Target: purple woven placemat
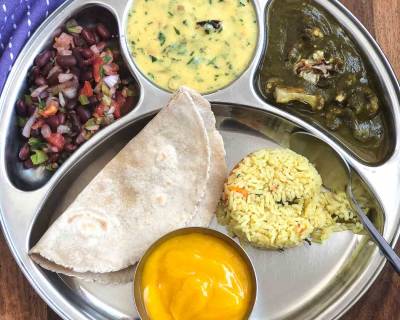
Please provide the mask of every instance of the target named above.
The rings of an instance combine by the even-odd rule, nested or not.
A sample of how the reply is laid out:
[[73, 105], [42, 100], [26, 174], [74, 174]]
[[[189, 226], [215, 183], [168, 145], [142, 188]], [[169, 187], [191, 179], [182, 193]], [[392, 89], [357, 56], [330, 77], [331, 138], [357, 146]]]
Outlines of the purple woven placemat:
[[0, 92], [2, 91], [4, 84], [11, 69], [19, 53], [29, 38], [48, 15], [52, 13], [57, 7], [66, 0], [0, 0]]

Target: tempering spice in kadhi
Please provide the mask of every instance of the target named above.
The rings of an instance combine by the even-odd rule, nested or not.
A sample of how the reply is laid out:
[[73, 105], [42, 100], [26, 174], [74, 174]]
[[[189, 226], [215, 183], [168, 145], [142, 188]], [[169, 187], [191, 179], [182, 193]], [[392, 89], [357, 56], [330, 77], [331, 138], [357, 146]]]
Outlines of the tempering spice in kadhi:
[[253, 56], [256, 46], [258, 34], [257, 18], [253, 4], [248, 0], [193, 0], [189, 1], [179, 0], [135, 0], [128, 17], [127, 34], [128, 44], [135, 61], [141, 71], [153, 82], [166, 90], [173, 91], [182, 85], [190, 86], [202, 93], [211, 92], [224, 87], [239, 77], [247, 67]]
[[249, 269], [242, 257], [230, 246], [222, 240], [213, 236], [199, 233], [191, 233], [170, 238], [157, 247], [150, 255], [146, 261], [143, 272], [142, 287], [146, 310], [151, 320], [243, 320], [249, 309], [252, 289], [252, 283]]

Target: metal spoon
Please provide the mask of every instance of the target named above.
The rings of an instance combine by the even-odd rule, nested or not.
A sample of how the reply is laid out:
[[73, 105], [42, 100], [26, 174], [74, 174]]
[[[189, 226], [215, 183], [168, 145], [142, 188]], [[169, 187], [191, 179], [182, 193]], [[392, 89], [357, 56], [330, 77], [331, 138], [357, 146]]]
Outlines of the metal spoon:
[[369, 233], [372, 239], [376, 244], [387, 259], [392, 265], [398, 274], [400, 274], [400, 258], [371, 222], [355, 198], [352, 189], [352, 171], [346, 160], [328, 144], [313, 135], [306, 132], [299, 131], [292, 133], [290, 140], [290, 148], [294, 151], [306, 157], [314, 164], [321, 176], [324, 184], [327, 188], [335, 191], [342, 190], [346, 190], [349, 201], [352, 207], [356, 212], [364, 227]]

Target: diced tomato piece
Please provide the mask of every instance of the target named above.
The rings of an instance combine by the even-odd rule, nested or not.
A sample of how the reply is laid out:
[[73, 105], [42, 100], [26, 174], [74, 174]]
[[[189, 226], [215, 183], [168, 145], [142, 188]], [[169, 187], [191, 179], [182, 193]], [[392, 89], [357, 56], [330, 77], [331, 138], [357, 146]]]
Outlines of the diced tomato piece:
[[94, 112], [94, 116], [100, 117], [104, 116], [104, 109], [105, 107], [101, 102], [96, 108]]
[[38, 119], [32, 126], [31, 128], [35, 130], [36, 129], [43, 127], [41, 126], [46, 122], [42, 119]]
[[119, 118], [121, 117], [121, 110], [123, 107], [125, 103], [126, 99], [122, 94], [121, 92], [117, 92], [116, 95], [116, 100], [111, 104], [113, 105], [115, 109], [113, 115], [114, 113], [114, 117], [118, 119]]
[[96, 56], [94, 60], [93, 61], [93, 77], [96, 83], [100, 82], [101, 78], [101, 68], [103, 64], [103, 60], [100, 56]]
[[106, 75], [114, 75], [118, 73], [119, 67], [116, 63], [108, 63], [110, 64], [105, 64], [103, 67], [104, 71]]
[[65, 143], [65, 139], [62, 134], [58, 133], [51, 133], [46, 139], [49, 143], [55, 147], [60, 151], [63, 150]]
[[40, 114], [44, 117], [46, 118], [55, 115], [58, 111], [58, 102], [56, 101], [51, 100], [44, 109], [40, 111]]
[[83, 96], [89, 97], [93, 96], [93, 89], [89, 81], [84, 81], [84, 85], [82, 89], [81, 90], [80, 95], [85, 95]]

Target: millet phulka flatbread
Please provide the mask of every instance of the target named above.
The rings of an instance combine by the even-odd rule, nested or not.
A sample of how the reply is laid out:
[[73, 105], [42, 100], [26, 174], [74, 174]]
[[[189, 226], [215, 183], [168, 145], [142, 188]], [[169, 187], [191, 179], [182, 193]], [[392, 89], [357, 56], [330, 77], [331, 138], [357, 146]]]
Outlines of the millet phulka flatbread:
[[132, 278], [132, 268], [150, 244], [164, 234], [178, 228], [188, 226], [207, 226], [212, 219], [226, 173], [223, 144], [221, 137], [215, 128], [215, 119], [208, 102], [194, 92], [182, 87], [173, 97], [167, 106], [101, 170], [65, 211], [51, 226], [30, 252], [32, 259], [49, 270], [79, 277], [88, 280], [110, 283], [126, 282]]

